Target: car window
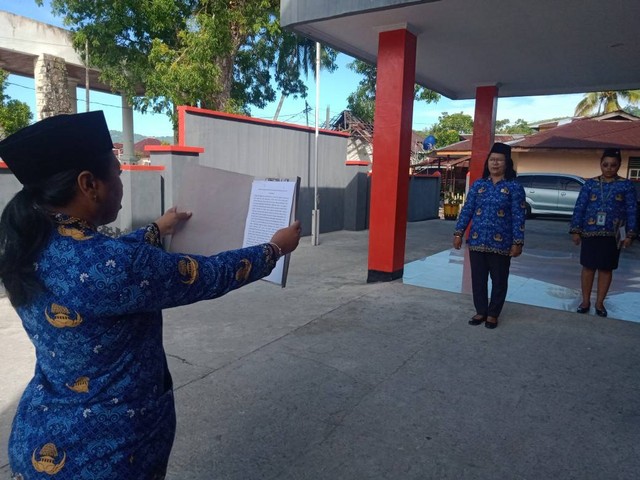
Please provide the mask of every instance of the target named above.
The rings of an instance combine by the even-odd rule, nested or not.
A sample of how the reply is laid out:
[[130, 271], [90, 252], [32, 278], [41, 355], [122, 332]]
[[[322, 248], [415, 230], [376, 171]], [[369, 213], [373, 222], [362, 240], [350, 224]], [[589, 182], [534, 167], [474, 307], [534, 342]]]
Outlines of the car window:
[[531, 183], [531, 176], [517, 176], [516, 179], [524, 188], [529, 187]]
[[532, 177], [531, 187], [534, 188], [555, 189], [559, 189], [559, 182], [557, 177], [553, 176], [547, 176], [537, 175]]
[[561, 182], [561, 187], [563, 190], [570, 191], [575, 191], [577, 192], [581, 190], [582, 185], [583, 184], [578, 181], [573, 179], [562, 179]]

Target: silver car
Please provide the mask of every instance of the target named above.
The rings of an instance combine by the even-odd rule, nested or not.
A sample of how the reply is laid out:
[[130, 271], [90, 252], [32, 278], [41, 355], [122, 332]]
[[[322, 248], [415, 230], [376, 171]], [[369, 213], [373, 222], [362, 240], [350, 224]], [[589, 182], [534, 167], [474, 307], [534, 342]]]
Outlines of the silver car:
[[571, 216], [580, 190], [586, 179], [575, 175], [555, 173], [522, 173], [517, 175], [516, 180], [523, 185], [526, 197], [527, 216], [531, 217], [535, 215], [549, 214], [558, 215]]

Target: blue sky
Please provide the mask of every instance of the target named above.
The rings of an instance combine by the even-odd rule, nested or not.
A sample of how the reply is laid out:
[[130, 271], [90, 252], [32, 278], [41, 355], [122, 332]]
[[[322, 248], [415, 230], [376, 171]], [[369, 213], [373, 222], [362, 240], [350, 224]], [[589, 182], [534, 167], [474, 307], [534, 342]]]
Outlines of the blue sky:
[[[564, 95], [503, 98], [498, 101], [497, 120], [509, 119], [512, 123], [521, 118], [529, 122], [534, 122], [550, 118], [571, 116], [576, 105], [584, 95], [579, 94]], [[322, 71], [320, 81], [320, 89], [319, 116], [321, 124], [325, 121], [329, 107], [331, 118], [345, 108], [347, 96], [357, 88], [360, 77], [345, 66], [352, 61], [351, 57], [340, 54], [338, 60], [339, 67], [332, 75]], [[451, 100], [443, 97], [437, 104], [416, 102], [414, 106], [413, 129], [422, 130], [436, 123], [442, 112], [455, 113], [462, 112], [473, 116], [475, 100]], [[52, 16], [47, 0], [44, 7], [37, 7], [34, 0], [0, 0], [0, 9], [53, 25], [62, 26], [61, 19]], [[144, 114], [134, 112], [134, 127], [136, 133], [148, 136], [168, 136], [173, 135], [171, 121], [163, 114]], [[110, 129], [122, 130], [121, 101], [119, 96], [91, 92], [91, 110], [104, 109]], [[33, 79], [11, 75], [9, 79], [10, 84], [5, 93], [12, 98], [26, 102], [35, 113], [35, 93]], [[302, 99], [286, 98], [279, 116], [279, 120], [305, 125], [307, 121], [304, 113], [305, 103]], [[261, 110], [252, 108], [252, 116], [265, 119], [273, 119], [277, 106], [277, 100]], [[312, 109], [315, 109], [315, 79], [311, 76], [306, 80], [309, 88], [307, 101]], [[78, 111], [85, 111], [85, 94], [83, 89], [78, 89]], [[309, 125], [314, 125], [316, 111], [312, 110], [308, 117]], [[0, 32], [0, 43], [3, 36]]]

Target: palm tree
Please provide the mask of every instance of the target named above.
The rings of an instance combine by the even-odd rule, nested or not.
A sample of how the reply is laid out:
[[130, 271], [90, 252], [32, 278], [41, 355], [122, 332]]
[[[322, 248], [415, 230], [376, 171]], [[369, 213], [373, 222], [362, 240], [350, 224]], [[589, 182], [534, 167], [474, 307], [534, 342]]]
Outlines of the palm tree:
[[636, 105], [640, 103], [640, 90], [621, 90], [619, 91], [614, 91], [592, 92], [585, 94], [584, 98], [577, 104], [574, 115], [579, 116], [587, 116], [594, 113], [597, 115], [622, 110], [618, 100], [625, 100], [628, 105]]

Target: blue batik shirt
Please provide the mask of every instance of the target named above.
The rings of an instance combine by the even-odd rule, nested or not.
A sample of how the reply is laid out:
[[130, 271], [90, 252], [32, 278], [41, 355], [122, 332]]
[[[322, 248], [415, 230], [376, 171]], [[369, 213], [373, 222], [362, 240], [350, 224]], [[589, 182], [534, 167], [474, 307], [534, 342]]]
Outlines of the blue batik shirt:
[[512, 245], [524, 245], [524, 239], [526, 208], [525, 195], [522, 185], [514, 179], [509, 180], [503, 179], [494, 184], [490, 178], [482, 178], [473, 183], [468, 193], [455, 227], [455, 235], [462, 236], [467, 226], [471, 223], [469, 235], [467, 242], [469, 250], [509, 255]]
[[[603, 236], [615, 237], [620, 226], [624, 225], [628, 237], [633, 238], [637, 235], [637, 221], [636, 212], [637, 206], [636, 191], [631, 181], [619, 177], [611, 182], [601, 182], [599, 176], [586, 181], [582, 187], [575, 205], [569, 233], [576, 233], [584, 237]], [[605, 213], [603, 225], [598, 225], [598, 213]]]
[[164, 478], [175, 431], [175, 413], [172, 386], [162, 342], [162, 309], [218, 297], [269, 274], [277, 261], [269, 244], [226, 252], [210, 257], [165, 252], [161, 247], [158, 229], [155, 224], [116, 239], [100, 234], [83, 221], [62, 215], [55, 215], [56, 225], [49, 241], [37, 259], [34, 268], [45, 289], [34, 301], [17, 309], [26, 331], [35, 348], [36, 358], [35, 373], [20, 400], [10, 436], [9, 451], [10, 463], [16, 479], [110, 479], [135, 480]]

